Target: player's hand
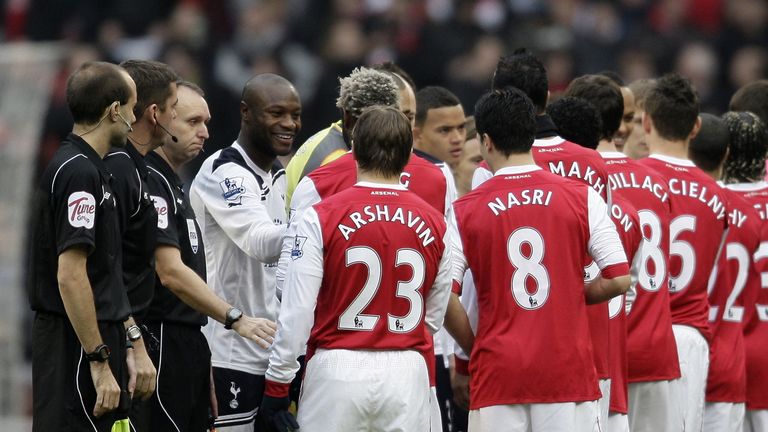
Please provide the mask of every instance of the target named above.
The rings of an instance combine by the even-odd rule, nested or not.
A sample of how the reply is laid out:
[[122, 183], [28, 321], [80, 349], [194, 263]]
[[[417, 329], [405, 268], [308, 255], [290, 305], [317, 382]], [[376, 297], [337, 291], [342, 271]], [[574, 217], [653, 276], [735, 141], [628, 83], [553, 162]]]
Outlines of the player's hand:
[[104, 414], [117, 408], [120, 401], [120, 388], [117, 383], [107, 362], [102, 362], [92, 361], [90, 365], [91, 376], [97, 395], [93, 413], [94, 417], [99, 417]]
[[132, 387], [130, 381], [128, 390], [132, 398], [135, 397], [145, 400], [149, 399], [155, 390], [156, 384], [156, 369], [149, 356], [143, 343], [139, 341], [134, 343], [134, 348], [127, 351], [133, 351], [136, 373], [135, 385]]
[[469, 410], [469, 403], [470, 399], [469, 394], [469, 386], [470, 376], [455, 373], [452, 377], [451, 381], [452, 391], [453, 389], [454, 402], [460, 407], [465, 410]]
[[128, 393], [131, 399], [133, 399], [134, 390], [136, 385], [136, 369], [134, 353], [134, 348], [126, 348], [126, 364], [129, 376], [128, 383]]
[[290, 397], [278, 398], [265, 395], [262, 400], [259, 410], [266, 420], [267, 424], [271, 426], [275, 432], [292, 432], [299, 431], [299, 426], [295, 418], [288, 410], [290, 406]]
[[272, 343], [277, 327], [275, 323], [267, 319], [250, 317], [243, 315], [242, 318], [235, 322], [232, 327], [238, 334], [255, 342], [264, 349], [268, 349]]

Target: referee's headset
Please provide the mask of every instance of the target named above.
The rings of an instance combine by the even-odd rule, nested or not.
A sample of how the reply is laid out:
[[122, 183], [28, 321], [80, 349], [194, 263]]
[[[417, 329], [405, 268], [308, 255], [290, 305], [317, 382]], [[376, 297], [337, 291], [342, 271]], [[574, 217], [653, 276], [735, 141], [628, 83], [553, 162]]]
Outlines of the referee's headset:
[[108, 117], [115, 104], [117, 104], [117, 114], [127, 127], [129, 132], [133, 131], [131, 124], [123, 117], [119, 110], [119, 106], [122, 104], [118, 101], [116, 101], [111, 104], [109, 109], [100, 119], [95, 126], [83, 133], [78, 136], [82, 137], [90, 133], [99, 128], [102, 123], [106, 117]]
[[117, 104], [117, 114], [120, 118], [126, 125], [128, 127], [128, 131], [131, 132], [133, 131], [132, 125], [124, 118], [119, 110], [121, 104], [117, 101], [113, 102]]

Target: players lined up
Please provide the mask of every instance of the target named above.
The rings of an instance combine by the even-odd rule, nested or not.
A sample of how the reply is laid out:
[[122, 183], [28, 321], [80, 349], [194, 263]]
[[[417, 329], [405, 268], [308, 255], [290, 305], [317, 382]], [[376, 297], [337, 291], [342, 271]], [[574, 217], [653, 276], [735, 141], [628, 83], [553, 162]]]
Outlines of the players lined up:
[[[741, 427], [748, 384], [760, 386], [764, 310], [755, 307], [760, 275], [751, 258], [760, 246], [755, 214], [746, 206], [736, 213], [735, 199], [716, 184], [717, 166], [706, 175], [688, 160], [689, 141], [701, 127], [695, 92], [678, 76], [656, 81], [639, 104], [650, 157], [637, 162], [619, 153], [613, 136], [624, 128], [625, 146], [631, 146], [629, 90], [602, 76], [585, 76], [571, 83], [566, 98], [547, 107], [547, 73], [535, 56], [523, 50], [501, 60], [490, 91], [474, 107], [483, 166], [474, 173], [474, 190], [456, 202], [456, 184], [447, 162], [458, 164], [465, 135], [464, 111], [448, 90], [430, 86], [417, 92], [407, 74], [391, 65], [358, 69], [342, 80], [337, 104], [343, 119], [306, 142], [284, 171], [276, 158], [287, 155], [301, 126], [301, 104], [293, 85], [277, 75], [258, 75], [245, 84], [241, 105], [241, 130], [234, 144], [208, 157], [190, 187], [180, 181], [178, 170], [201, 151], [210, 118], [202, 91], [157, 62], [88, 63], [72, 74], [67, 97], [76, 125], [44, 176], [36, 199], [31, 302], [36, 311], [34, 363], [35, 429], [110, 430], [116, 423], [137, 430], [207, 430], [213, 418], [218, 430], [350, 430], [367, 424], [370, 430], [463, 430], [461, 405], [470, 409], [469, 430], [496, 430], [501, 423], [513, 430], [697, 430], [706, 418], [709, 430]], [[766, 152], [754, 149], [765, 130], [755, 117], [731, 116], [730, 129], [745, 128], [744, 151], [763, 160]], [[730, 140], [732, 161], [741, 157], [729, 136], [703, 149], [698, 159], [719, 166]], [[709, 343], [721, 353], [740, 352], [744, 355], [708, 379]], [[750, 393], [747, 420], [758, 431], [767, 414], [758, 389]], [[307, 358], [304, 384], [299, 397], [298, 357]], [[458, 346], [453, 377], [447, 367], [454, 340]], [[743, 187], [749, 197], [759, 196], [761, 185]], [[291, 399], [298, 402], [298, 420], [287, 411]], [[738, 231], [752, 242], [739, 249], [736, 237]], [[724, 360], [713, 348], [711, 369]], [[745, 343], [741, 323], [749, 323]]]

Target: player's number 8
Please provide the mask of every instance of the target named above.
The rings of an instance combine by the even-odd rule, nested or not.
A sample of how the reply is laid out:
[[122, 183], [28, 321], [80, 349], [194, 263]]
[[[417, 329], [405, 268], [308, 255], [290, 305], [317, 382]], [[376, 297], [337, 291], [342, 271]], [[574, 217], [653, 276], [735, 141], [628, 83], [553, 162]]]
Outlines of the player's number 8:
[[[654, 212], [647, 210], [640, 210], [638, 215], [645, 243], [642, 249], [642, 263], [640, 266], [638, 274], [638, 282], [641, 287], [647, 291], [654, 292], [659, 290], [666, 275], [666, 265], [665, 258], [662, 252], [661, 247], [662, 236], [660, 220]], [[653, 261], [654, 267], [653, 275], [648, 273], [648, 260]], [[648, 227], [649, 237], [645, 237], [645, 227]]]
[[[509, 236], [507, 243], [507, 252], [509, 261], [515, 268], [511, 281], [511, 290], [516, 303], [524, 309], [533, 310], [540, 308], [547, 301], [550, 289], [550, 280], [547, 270], [542, 264], [545, 251], [544, 241], [540, 233], [531, 227], [524, 227], [516, 230]], [[526, 287], [527, 278], [533, 278], [536, 283], [536, 289], [530, 293]], [[528, 245], [528, 256], [524, 255], [523, 245]]]
[[[382, 275], [382, 260], [376, 251], [368, 247], [353, 247], [346, 250], [345, 256], [346, 266], [357, 264], [364, 264], [368, 269], [366, 281], [361, 291], [343, 313], [339, 316], [338, 327], [343, 330], [364, 331], [372, 331], [380, 316], [361, 313], [371, 302], [380, 288]], [[398, 281], [397, 285], [396, 296], [408, 300], [411, 305], [405, 316], [388, 315], [387, 323], [389, 331], [396, 333], [406, 333], [415, 329], [422, 319], [423, 299], [419, 290], [424, 283], [426, 263], [423, 257], [417, 250], [404, 248], [397, 250], [395, 268], [405, 264], [413, 269], [412, 278], [407, 281]]]

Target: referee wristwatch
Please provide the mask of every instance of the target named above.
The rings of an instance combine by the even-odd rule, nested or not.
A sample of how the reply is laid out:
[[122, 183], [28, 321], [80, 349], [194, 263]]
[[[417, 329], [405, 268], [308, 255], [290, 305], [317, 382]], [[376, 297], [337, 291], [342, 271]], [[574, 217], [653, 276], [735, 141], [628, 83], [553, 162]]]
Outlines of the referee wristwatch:
[[126, 330], [126, 337], [129, 342], [134, 342], [141, 338], [142, 334], [141, 330], [138, 325], [133, 325], [129, 326]]
[[101, 344], [96, 347], [93, 352], [85, 354], [85, 359], [90, 362], [106, 362], [110, 357], [111, 352], [109, 348], [106, 344]]
[[227, 311], [224, 324], [225, 329], [232, 329], [233, 324], [243, 317], [243, 313], [239, 308], [232, 307]]

